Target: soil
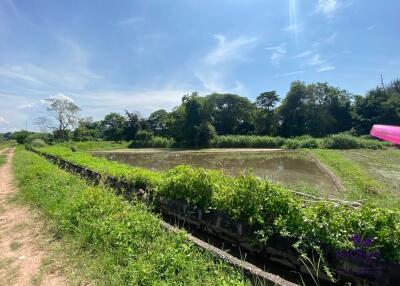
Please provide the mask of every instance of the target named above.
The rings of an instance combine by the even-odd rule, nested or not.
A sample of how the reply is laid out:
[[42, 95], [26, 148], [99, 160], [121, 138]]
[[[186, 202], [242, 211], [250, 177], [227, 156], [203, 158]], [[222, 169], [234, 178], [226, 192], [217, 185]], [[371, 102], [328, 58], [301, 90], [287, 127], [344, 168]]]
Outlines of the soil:
[[0, 286], [23, 285], [66, 285], [65, 280], [61, 274], [61, 269], [50, 269], [53, 267], [48, 267], [48, 261], [46, 253], [46, 248], [50, 242], [48, 238], [43, 234], [43, 229], [44, 225], [40, 218], [36, 215], [28, 208], [17, 203], [13, 199], [16, 189], [13, 184], [14, 179], [11, 162], [14, 153], [14, 149], [7, 149], [0, 152], [7, 155], [7, 161], [4, 165], [0, 167]]

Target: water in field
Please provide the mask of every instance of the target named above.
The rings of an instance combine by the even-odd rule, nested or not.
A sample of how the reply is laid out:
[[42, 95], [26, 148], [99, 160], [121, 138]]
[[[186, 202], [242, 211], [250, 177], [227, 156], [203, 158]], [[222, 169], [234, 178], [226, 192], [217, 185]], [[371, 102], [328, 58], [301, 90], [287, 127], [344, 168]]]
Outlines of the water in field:
[[131, 151], [123, 152], [119, 151], [115, 152], [94, 152], [94, 155], [135, 166], [143, 167], [153, 170], [168, 170], [178, 165], [187, 164], [196, 167], [202, 167], [208, 169], [217, 169], [222, 170], [227, 174], [235, 176], [245, 173], [245, 174], [252, 173], [256, 176], [274, 181], [286, 185], [300, 187], [309, 186], [321, 193], [331, 194], [335, 192], [334, 186], [331, 181], [320, 169], [314, 162], [305, 158], [305, 156], [300, 156], [287, 152], [267, 152], [263, 151], [253, 152], [236, 151], [224, 152], [159, 151], [145, 151], [139, 152]]

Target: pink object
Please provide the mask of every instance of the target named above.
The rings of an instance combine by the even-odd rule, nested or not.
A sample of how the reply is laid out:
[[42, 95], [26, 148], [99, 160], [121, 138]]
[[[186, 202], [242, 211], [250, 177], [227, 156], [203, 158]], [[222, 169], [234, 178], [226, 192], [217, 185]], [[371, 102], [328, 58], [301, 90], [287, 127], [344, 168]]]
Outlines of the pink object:
[[373, 125], [373, 126], [370, 132], [370, 135], [380, 139], [394, 143], [400, 145], [400, 127], [396, 126], [384, 125]]

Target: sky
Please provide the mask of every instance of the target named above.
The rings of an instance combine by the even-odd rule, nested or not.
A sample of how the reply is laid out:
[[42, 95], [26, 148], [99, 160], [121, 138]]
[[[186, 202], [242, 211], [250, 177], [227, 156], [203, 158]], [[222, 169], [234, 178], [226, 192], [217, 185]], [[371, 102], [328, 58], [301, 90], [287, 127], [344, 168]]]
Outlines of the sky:
[[0, 0], [0, 132], [24, 129], [36, 130], [35, 120], [45, 112], [44, 98], [61, 95], [72, 99], [81, 109], [81, 116], [98, 120], [110, 112], [138, 111], [143, 117], [160, 108], [169, 110], [178, 105], [183, 95], [195, 91], [205, 95], [215, 92], [227, 92], [241, 95], [253, 100], [263, 91], [276, 90], [281, 97], [285, 96], [293, 80], [301, 80], [307, 83], [326, 82], [355, 94], [363, 94], [380, 83], [380, 74], [386, 82], [400, 76], [400, 17], [400, 2], [396, 0], [207, 0], [126, 0], [112, 1], [90, 0]]

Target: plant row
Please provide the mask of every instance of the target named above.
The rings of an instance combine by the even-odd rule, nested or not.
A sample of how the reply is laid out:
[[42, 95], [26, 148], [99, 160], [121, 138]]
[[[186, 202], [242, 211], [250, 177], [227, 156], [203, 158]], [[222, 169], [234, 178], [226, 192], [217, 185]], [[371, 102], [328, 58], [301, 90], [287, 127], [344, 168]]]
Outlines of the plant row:
[[18, 149], [14, 158], [14, 168], [21, 196], [26, 201], [33, 204], [41, 209], [47, 217], [53, 221], [59, 236], [73, 242], [78, 251], [89, 254], [90, 259], [83, 257], [82, 265], [90, 268], [81, 270], [92, 275], [96, 285], [247, 285], [244, 277], [236, 270], [228, 266], [224, 263], [215, 261], [213, 257], [197, 248], [192, 244], [187, 242], [184, 235], [170, 233], [160, 228], [160, 219], [151, 213], [145, 205], [139, 202], [128, 203], [105, 188], [89, 186], [82, 180], [75, 176], [61, 170], [52, 164], [32, 153]]
[[300, 198], [296, 197], [287, 189], [279, 185], [251, 176], [230, 177], [219, 171], [208, 170], [186, 166], [179, 166], [167, 172], [154, 172], [146, 169], [133, 167], [99, 158], [95, 158], [86, 153], [72, 152], [68, 148], [55, 146], [39, 150], [54, 156], [100, 173], [104, 177], [111, 176], [127, 182], [137, 187], [144, 188], [152, 194], [156, 201], [162, 199], [180, 199], [206, 210], [211, 209], [218, 210], [227, 214], [232, 218], [251, 225], [256, 234], [256, 239], [267, 244], [269, 239], [277, 236], [289, 238], [304, 247], [326, 247], [335, 251], [348, 250], [357, 248], [352, 239], [355, 235], [373, 240], [368, 248], [361, 251], [373, 250], [379, 252], [379, 258], [389, 261], [400, 262], [400, 213], [394, 210], [382, 209], [370, 204], [364, 205], [360, 208], [354, 209], [324, 201], [311, 203], [306, 203]]
[[[250, 135], [234, 135], [216, 136], [211, 142], [209, 147], [222, 148], [282, 148], [291, 149], [308, 148], [312, 149], [316, 148], [337, 149], [359, 149], [363, 148], [370, 149], [384, 149], [390, 146], [392, 144], [374, 139], [368, 136], [358, 137], [345, 133], [341, 133], [321, 138], [314, 138], [310, 136], [305, 136], [290, 138]], [[173, 147], [184, 147], [176, 144], [173, 139], [155, 136], [150, 136], [150, 137], [131, 141], [129, 147], [133, 148], [138, 147], [166, 148]]]

